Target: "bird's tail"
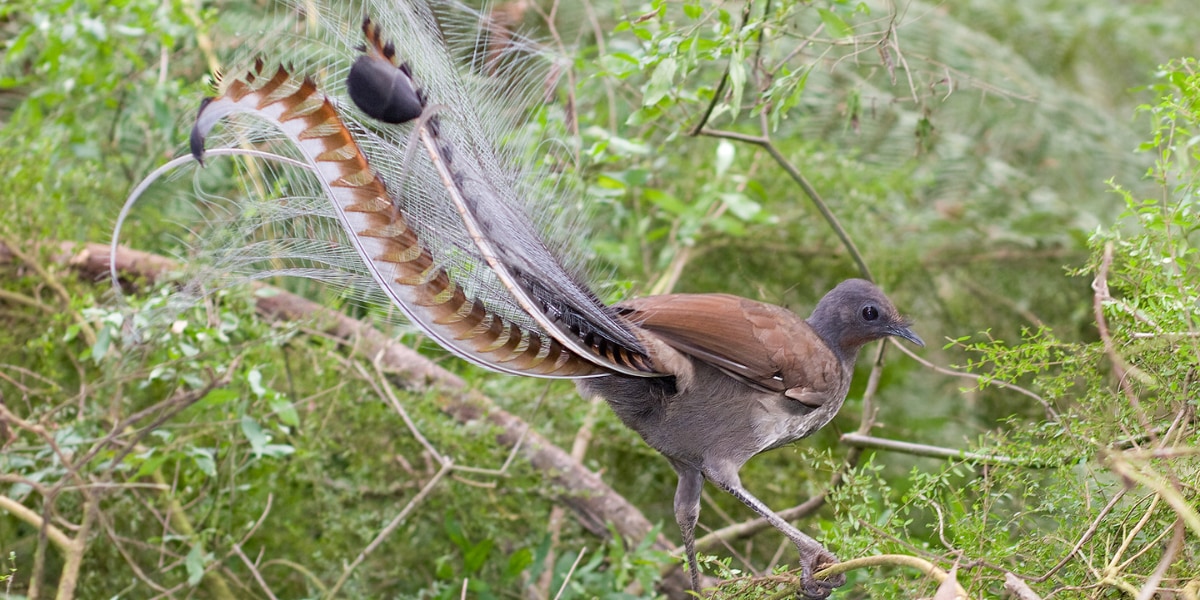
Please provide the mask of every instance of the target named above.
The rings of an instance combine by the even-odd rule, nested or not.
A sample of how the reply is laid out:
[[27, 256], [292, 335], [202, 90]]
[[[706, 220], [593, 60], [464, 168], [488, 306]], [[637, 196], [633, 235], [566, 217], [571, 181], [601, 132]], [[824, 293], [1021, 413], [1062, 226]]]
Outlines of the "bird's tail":
[[[636, 328], [603, 303], [585, 283], [564, 242], [548, 242], [553, 231], [578, 231], [560, 219], [578, 201], [565, 178], [550, 173], [551, 144], [528, 142], [515, 99], [530, 90], [536, 52], [518, 36], [507, 34], [490, 43], [485, 19], [458, 5], [371, 1], [297, 4], [273, 26], [256, 34], [257, 48], [240, 69], [229, 69], [215, 96], [203, 102], [190, 137], [193, 159], [210, 165], [226, 154], [255, 154], [242, 166], [243, 192], [224, 201], [228, 218], [207, 259], [218, 272], [249, 272], [254, 278], [284, 273], [324, 280], [354, 289], [369, 303], [388, 302], [446, 349], [475, 363], [502, 372], [549, 377], [581, 377], [616, 372], [634, 375], [655, 375]], [[146, 186], [141, 184], [130, 197], [122, 217]]]

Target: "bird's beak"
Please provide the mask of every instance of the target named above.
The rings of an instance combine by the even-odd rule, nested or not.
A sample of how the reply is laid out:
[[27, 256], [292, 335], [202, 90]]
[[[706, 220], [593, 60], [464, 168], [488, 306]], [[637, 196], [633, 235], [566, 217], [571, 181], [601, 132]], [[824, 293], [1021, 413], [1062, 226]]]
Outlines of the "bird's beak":
[[920, 347], [926, 346], [923, 340], [907, 326], [895, 326], [890, 328], [889, 333], [894, 336], [900, 337], [905, 339]]

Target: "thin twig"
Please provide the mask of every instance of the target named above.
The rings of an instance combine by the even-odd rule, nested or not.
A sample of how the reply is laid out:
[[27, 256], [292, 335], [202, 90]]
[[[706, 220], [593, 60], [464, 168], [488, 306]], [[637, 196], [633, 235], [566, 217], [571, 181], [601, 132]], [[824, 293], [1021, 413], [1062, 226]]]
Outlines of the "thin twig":
[[32, 269], [44, 284], [54, 291], [61, 303], [61, 310], [68, 312], [79, 327], [80, 332], [88, 346], [94, 346], [97, 339], [95, 331], [87, 320], [79, 313], [70, 309], [72, 297], [63, 284], [46, 269], [42, 264], [22, 251], [19, 246], [10, 242], [4, 238], [0, 238], [0, 244], [5, 245], [11, 254]]
[[786, 159], [764, 132], [762, 136], [751, 136], [729, 131], [706, 129], [701, 134], [708, 136], [736, 140], [757, 145], [765, 149], [804, 192], [844, 246], [856, 264], [862, 277], [870, 281], [874, 279], [861, 253], [840, 222], [817, 191], [796, 166]]
[[345, 567], [342, 574], [334, 585], [324, 597], [328, 600], [335, 598], [354, 570], [398, 528], [415, 508], [424, 501], [429, 494], [445, 475], [452, 470], [453, 464], [452, 460], [446, 459], [442, 466], [433, 477], [403, 509], [380, 532], [358, 555], [351, 563]]
[[105, 532], [113, 546], [124, 559], [137, 578], [152, 589], [158, 592], [166, 592], [167, 588], [153, 580], [141, 569], [133, 555], [126, 549], [121, 537], [117, 535], [107, 514], [101, 515], [103, 525]]
[[[1113, 244], [1110, 240], [1105, 246], [1100, 264], [1092, 284], [1094, 293], [1093, 310], [1099, 334], [1103, 343], [1104, 351], [1109, 358], [1119, 385], [1144, 432], [1151, 433], [1151, 441], [1156, 443], [1157, 439], [1152, 433], [1152, 428], [1130, 381], [1131, 371], [1136, 371], [1136, 367], [1129, 365], [1118, 353], [1109, 330], [1104, 311], [1104, 303], [1113, 299], [1107, 286], [1108, 274], [1113, 258]], [[1132, 434], [1127, 431], [1127, 437], [1134, 438]]]
[[554, 600], [560, 600], [560, 599], [568, 584], [575, 570], [587, 551], [587, 547], [583, 547], [569, 570], [564, 577], [564, 579], [560, 588], [554, 598]]
[[250, 571], [252, 575], [264, 593], [272, 600], [278, 600], [274, 593], [266, 583], [258, 569], [252, 561], [247, 557], [242, 549], [240, 544], [233, 544], [233, 552], [240, 558]]
[[[689, 131], [688, 135], [694, 137], [700, 135], [703, 130], [707, 125], [712, 113], [723, 97], [725, 88], [729, 80], [732, 61], [726, 65], [718, 84], [709, 103], [703, 112], [700, 119], [693, 128]], [[743, 8], [741, 17], [741, 21], [733, 32], [731, 37], [736, 38], [741, 29], [745, 27], [749, 20], [753, 2], [747, 2]]]
[[1138, 522], [1130, 529], [1126, 533], [1125, 537], [1117, 550], [1112, 554], [1109, 564], [1104, 570], [1106, 572], [1114, 572], [1118, 571], [1117, 566], [1125, 552], [1137, 537], [1141, 537], [1141, 533], [1154, 514], [1156, 508], [1161, 497], [1157, 495], [1151, 498], [1151, 502]]
[[1200, 536], [1200, 514], [1191, 502], [1186, 498], [1172, 485], [1145, 473], [1128, 462], [1121, 453], [1111, 453], [1106, 456], [1106, 461], [1115, 473], [1139, 483], [1156, 492], [1156, 498], [1161, 497], [1171, 507], [1193, 532], [1196, 536]]
[[276, 558], [263, 562], [262, 568], [277, 565], [288, 567], [303, 575], [308, 581], [312, 585], [323, 595], [327, 594], [328, 589], [317, 575], [303, 565], [287, 559]]
[[1052, 468], [1076, 462], [1075, 458], [1065, 459], [1059, 462], [1048, 462], [1009, 457], [1010, 456], [981, 453], [957, 449], [882, 438], [854, 433], [846, 433], [841, 436], [841, 441], [848, 445], [863, 448], [876, 449], [923, 457], [951, 459], [959, 459], [969, 463], [989, 465], [1021, 466], [1035, 469]]
[[1100, 524], [1103, 520], [1113, 509], [1119, 501], [1127, 492], [1128, 488], [1121, 487], [1113, 496], [1108, 503], [1100, 512], [1074, 546], [1057, 564], [1044, 574], [1037, 578], [1029, 579], [1034, 583], [1041, 583], [1047, 580], [1068, 563], [1071, 558], [1091, 539], [1098, 529]]
[[[1047, 400], [1032, 391], [1012, 383], [1002, 380], [992, 378], [987, 380], [986, 385], [1014, 391], [1038, 401], [1043, 407], [1048, 417], [1055, 422], [1061, 422], [1060, 416]], [[890, 340], [895, 347], [923, 366], [942, 374], [974, 380], [978, 382], [984, 378], [980, 375], [958, 371], [940, 366], [926, 360], [895, 340]]]
[[401, 403], [391, 390], [391, 386], [386, 384], [386, 377], [382, 371], [381, 363], [382, 351], [373, 358], [372, 364], [379, 378], [385, 382], [380, 386], [376, 379], [366, 372], [360, 363], [353, 360], [352, 364], [362, 377], [366, 381], [375, 389], [377, 395], [386, 398], [404, 422], [409, 431], [427, 452], [441, 465], [445, 467], [449, 461], [429, 442], [416, 426]]

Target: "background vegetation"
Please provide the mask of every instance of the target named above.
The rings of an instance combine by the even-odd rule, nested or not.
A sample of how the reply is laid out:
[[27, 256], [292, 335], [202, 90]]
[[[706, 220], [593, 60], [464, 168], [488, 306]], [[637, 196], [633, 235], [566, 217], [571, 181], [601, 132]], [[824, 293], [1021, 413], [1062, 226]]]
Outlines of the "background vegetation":
[[[497, 4], [569, 57], [571, 115], [578, 119], [581, 165], [594, 215], [590, 248], [611, 291], [726, 291], [806, 310], [834, 283], [868, 268], [931, 344], [915, 356], [869, 347], [847, 405], [835, 423], [808, 441], [762, 456], [742, 471], [747, 486], [773, 507], [801, 506], [799, 524], [844, 559], [890, 553], [917, 556], [949, 571], [973, 598], [996, 597], [1023, 581], [1025, 598], [1190, 598], [1200, 593], [1200, 533], [1196, 369], [1200, 359], [1196, 254], [1200, 78], [1197, 74], [1194, 1], [974, 0], [944, 4], [773, 0], [748, 4], [681, 3], [563, 4], [546, 27], [546, 4]], [[0, 259], [0, 552], [2, 593], [15, 598], [472, 597], [650, 598], [677, 564], [655, 532], [641, 538], [563, 512], [580, 493], [524, 453], [509, 461], [510, 429], [458, 404], [459, 384], [515, 415], [595, 472], [674, 541], [671, 469], [600, 405], [579, 400], [572, 386], [490, 375], [453, 360], [412, 334], [395, 333], [449, 373], [439, 387], [385, 370], [361, 338], [338, 337], [314, 317], [292, 321], [255, 312], [272, 293], [243, 285], [177, 312], [165, 310], [176, 283], [143, 281], [118, 303], [89, 256], [60, 242], [107, 242], [119, 205], [143, 174], [181, 152], [206, 79], [275, 7], [256, 1], [18, 0], [0, 5]], [[701, 527], [729, 535], [708, 550], [728, 596], [757, 597], [788, 590], [793, 552], [775, 532], [735, 536], [727, 528], [752, 516], [736, 502], [716, 492], [705, 497]], [[155, 187], [121, 241], [136, 249], [186, 257], [193, 182], [182, 179]], [[880, 566], [852, 571], [840, 598], [932, 597], [937, 581], [909, 567]], [[834, 214], [854, 252], [817, 208]], [[310, 287], [283, 282], [292, 290], [321, 298]]]

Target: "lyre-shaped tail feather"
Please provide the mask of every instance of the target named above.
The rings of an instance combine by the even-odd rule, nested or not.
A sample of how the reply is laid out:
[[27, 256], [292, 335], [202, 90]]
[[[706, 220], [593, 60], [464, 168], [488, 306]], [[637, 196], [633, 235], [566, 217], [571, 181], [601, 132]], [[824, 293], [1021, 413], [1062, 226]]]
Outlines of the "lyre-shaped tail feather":
[[590, 358], [604, 367], [631, 374], [654, 374], [642, 344], [628, 324], [564, 269], [535, 231], [527, 215], [523, 213], [504, 177], [489, 169], [487, 162], [494, 159], [486, 139], [478, 139], [479, 129], [470, 127], [473, 107], [461, 104], [463, 98], [448, 98], [443, 106], [416, 84], [411, 68], [400, 60], [392, 43], [384, 41], [379, 27], [369, 17], [363, 21], [363, 31], [369, 44], [351, 69], [347, 84], [352, 99], [365, 113], [387, 123], [397, 124], [415, 120], [416, 132], [445, 190], [444, 199], [454, 206], [479, 253], [525, 313], [531, 316], [539, 327], [574, 352]]
[[[560, 206], [546, 201], [558, 178], [512, 169], [511, 148], [499, 144], [514, 132], [496, 112], [507, 100], [486, 90], [505, 94], [520, 87], [469, 76], [448, 47], [441, 13], [419, 1], [380, 5], [368, 0], [365, 7], [354, 3], [306, 3], [295, 7], [310, 17], [304, 35], [265, 35], [257, 56], [283, 56], [288, 67], [261, 58], [223, 83], [219, 95], [203, 103], [190, 139], [193, 156], [203, 164], [206, 139], [218, 123], [234, 115], [250, 115], [226, 130], [220, 153], [238, 153], [232, 146], [284, 140], [299, 163], [276, 154], [269, 157], [288, 165], [303, 164], [316, 182], [316, 191], [333, 209], [313, 208], [309, 198], [288, 194], [312, 185], [308, 174], [295, 171], [305, 182], [273, 178], [250, 172], [254, 198], [266, 200], [273, 195], [264, 191], [282, 185], [281, 216], [319, 219], [318, 229], [336, 240], [326, 248], [326, 240], [304, 236], [304, 225], [289, 230], [278, 243], [231, 250], [236, 266], [264, 263], [267, 273], [297, 274], [350, 287], [369, 281], [414, 324], [447, 349], [482, 366], [507, 373], [548, 377], [578, 378], [613, 373], [652, 377], [661, 374], [646, 352], [639, 329], [601, 301], [577, 276], [543, 238]], [[479, 29], [467, 26], [456, 31], [469, 42]], [[277, 267], [298, 260], [295, 270]], [[283, 262], [270, 254], [281, 248]], [[373, 304], [379, 296], [364, 292]]]
[[331, 104], [311, 80], [294, 77], [282, 67], [267, 73], [260, 61], [253, 70], [228, 84], [223, 95], [204, 102], [192, 133], [191, 146], [198, 159], [202, 157], [205, 138], [216, 123], [234, 113], [247, 113], [276, 125], [294, 144], [314, 171], [357, 253], [364, 259], [377, 284], [412, 321], [450, 351], [483, 366], [507, 373], [556, 377], [579, 377], [602, 372], [597, 366], [568, 351], [555, 340], [530, 327], [506, 319], [487, 309], [483, 302], [469, 297], [436, 261], [393, 202], [381, 180], [375, 176], [351, 134]]

